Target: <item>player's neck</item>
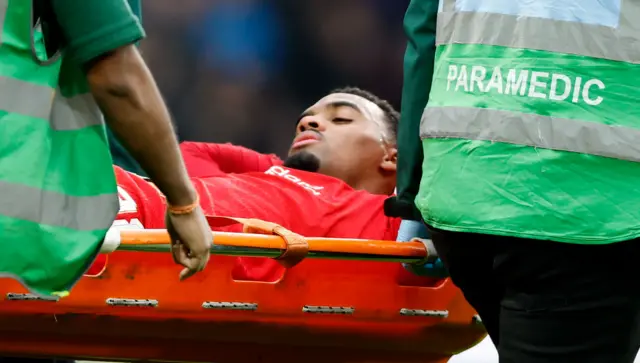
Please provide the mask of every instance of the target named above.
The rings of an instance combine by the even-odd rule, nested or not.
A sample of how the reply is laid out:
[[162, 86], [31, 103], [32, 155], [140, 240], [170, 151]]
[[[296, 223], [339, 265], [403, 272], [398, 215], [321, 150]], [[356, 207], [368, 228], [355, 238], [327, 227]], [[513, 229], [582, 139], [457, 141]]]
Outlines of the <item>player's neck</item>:
[[375, 179], [364, 179], [350, 184], [354, 189], [359, 190], [364, 190], [372, 194], [385, 195], [392, 195], [394, 191], [394, 183], [391, 182], [383, 178], [377, 178]]

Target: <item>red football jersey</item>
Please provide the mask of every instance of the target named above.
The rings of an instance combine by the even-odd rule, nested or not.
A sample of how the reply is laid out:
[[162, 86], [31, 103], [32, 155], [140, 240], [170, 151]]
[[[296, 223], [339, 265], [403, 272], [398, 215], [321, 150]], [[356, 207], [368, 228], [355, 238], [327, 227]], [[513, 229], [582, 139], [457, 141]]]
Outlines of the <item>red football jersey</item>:
[[[281, 160], [274, 156], [260, 154], [248, 149], [231, 145], [185, 143], [181, 146], [185, 161], [193, 182], [200, 196], [202, 208], [206, 214], [261, 219], [276, 223], [303, 236], [313, 236], [383, 240], [395, 240], [400, 219], [386, 217], [383, 210], [383, 203], [387, 196], [371, 194], [365, 191], [355, 190], [340, 180], [333, 177], [291, 169], [281, 166]], [[116, 167], [116, 173], [123, 207], [130, 204], [129, 211], [123, 210], [117, 219], [138, 222], [145, 228], [164, 228], [165, 199], [154, 186], [143, 179]], [[282, 272], [281, 267], [274, 260], [254, 258], [239, 258], [234, 278], [245, 280], [274, 281]], [[227, 231], [241, 231], [240, 225], [221, 229]]]

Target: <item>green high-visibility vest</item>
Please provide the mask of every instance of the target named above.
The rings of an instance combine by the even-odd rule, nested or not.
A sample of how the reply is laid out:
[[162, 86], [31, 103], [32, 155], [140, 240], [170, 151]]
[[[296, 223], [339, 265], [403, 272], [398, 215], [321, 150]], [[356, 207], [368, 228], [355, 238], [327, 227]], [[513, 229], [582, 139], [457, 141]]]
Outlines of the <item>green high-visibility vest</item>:
[[19, 279], [33, 292], [45, 295], [63, 293], [72, 287], [96, 255], [108, 229], [112, 224], [118, 210], [116, 184], [102, 115], [89, 91], [84, 74], [79, 65], [73, 63], [62, 54], [43, 62], [46, 56], [41, 33], [32, 21], [32, 2], [24, 0], [1, 0], [0, 5], [0, 21], [2, 32], [0, 36], [0, 244], [0, 273]]
[[640, 87], [636, 75], [640, 74], [640, 27], [636, 20], [640, 14], [640, 2], [632, 0], [464, 0], [442, 0], [438, 14], [436, 59], [430, 98], [420, 123], [424, 154], [423, 177], [416, 203], [427, 223], [444, 230], [522, 237], [583, 244], [606, 244], [640, 237]]

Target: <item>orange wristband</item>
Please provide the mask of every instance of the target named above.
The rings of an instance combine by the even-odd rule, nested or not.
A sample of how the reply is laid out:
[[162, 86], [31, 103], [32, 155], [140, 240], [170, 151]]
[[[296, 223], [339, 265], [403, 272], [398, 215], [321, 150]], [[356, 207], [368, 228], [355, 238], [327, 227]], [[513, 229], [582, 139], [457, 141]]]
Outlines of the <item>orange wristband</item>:
[[199, 201], [199, 197], [197, 194], [196, 199], [193, 203], [185, 206], [172, 206], [168, 204], [167, 206], [168, 210], [168, 212], [174, 215], [184, 215], [193, 212], [199, 205], [200, 199]]

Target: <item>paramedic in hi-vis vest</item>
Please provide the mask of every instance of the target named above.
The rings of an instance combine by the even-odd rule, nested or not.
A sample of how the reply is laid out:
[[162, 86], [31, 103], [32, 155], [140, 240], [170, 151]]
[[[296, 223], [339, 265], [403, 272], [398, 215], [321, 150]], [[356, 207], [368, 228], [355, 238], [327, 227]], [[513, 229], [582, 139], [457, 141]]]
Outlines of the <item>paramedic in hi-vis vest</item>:
[[134, 44], [144, 37], [144, 31], [127, 0], [0, 0], [0, 20], [2, 27], [0, 38], [0, 232], [1, 237], [0, 273], [18, 278], [33, 291], [44, 295], [65, 294], [90, 264], [118, 211], [118, 195], [102, 114], [115, 134], [166, 197], [168, 206], [166, 220], [174, 245], [173, 251], [176, 262], [184, 266], [181, 279], [203, 269], [208, 261], [212, 235], [198, 203], [198, 196], [187, 176], [167, 110], [152, 76]]
[[404, 217], [401, 238], [406, 240], [418, 220], [424, 221], [441, 259], [454, 282], [478, 312], [499, 354], [501, 363], [633, 363], [640, 340], [640, 105], [640, 0], [412, 0], [405, 18], [405, 29], [409, 39], [405, 59], [402, 116], [399, 133], [398, 197], [386, 203], [387, 213]]

